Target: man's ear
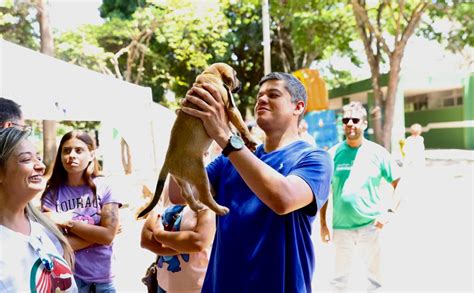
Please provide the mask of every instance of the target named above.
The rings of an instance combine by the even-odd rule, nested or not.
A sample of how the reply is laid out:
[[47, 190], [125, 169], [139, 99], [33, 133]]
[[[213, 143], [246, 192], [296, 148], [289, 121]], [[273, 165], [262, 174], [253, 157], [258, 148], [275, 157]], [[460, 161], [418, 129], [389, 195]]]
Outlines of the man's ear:
[[2, 124], [4, 125], [0, 125], [2, 129], [3, 128], [8, 128], [13, 127], [13, 123], [11, 121], [7, 121]]
[[368, 121], [367, 120], [363, 120], [362, 129], [363, 130], [365, 131], [368, 127]]
[[92, 151], [90, 152], [91, 156], [91, 161], [93, 161], [95, 157], [95, 151]]
[[305, 105], [304, 101], [300, 100], [295, 103], [294, 115], [299, 116], [304, 113], [305, 109]]

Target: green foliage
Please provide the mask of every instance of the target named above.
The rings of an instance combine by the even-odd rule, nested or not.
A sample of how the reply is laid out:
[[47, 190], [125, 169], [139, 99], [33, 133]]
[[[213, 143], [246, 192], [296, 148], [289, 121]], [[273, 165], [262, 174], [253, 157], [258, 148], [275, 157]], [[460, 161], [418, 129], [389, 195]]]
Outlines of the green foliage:
[[124, 19], [131, 19], [133, 14], [137, 9], [139, 7], [144, 7], [146, 0], [103, 0], [103, 2], [99, 9], [101, 17], [105, 19], [111, 19], [115, 18]]
[[[114, 75], [152, 88], [154, 100], [168, 107], [175, 107], [199, 73], [208, 65], [215, 62], [224, 62], [234, 66], [243, 85], [242, 91], [238, 94], [238, 106], [243, 114], [254, 104], [259, 81], [263, 74], [262, 9], [260, 0], [235, 1], [227, 0], [196, 1], [192, 0], [103, 0], [100, 10], [105, 23], [98, 25], [85, 25], [73, 31], [55, 35], [56, 55], [63, 60], [104, 73]], [[356, 65], [360, 65], [351, 43], [358, 38], [351, 7], [345, 1], [327, 0], [269, 0], [270, 7], [272, 52], [272, 70], [290, 72], [310, 66], [315, 61], [327, 59], [336, 54], [347, 57]], [[38, 49], [38, 37], [35, 33], [36, 20], [34, 10], [28, 2], [9, 0], [0, 4], [0, 35], [6, 39], [34, 49]], [[431, 27], [422, 31], [431, 38], [448, 39], [449, 48], [456, 49], [472, 44], [474, 6], [458, 1], [437, 1], [430, 9], [430, 16], [434, 21], [448, 17], [458, 23], [458, 29], [448, 33], [437, 32]], [[399, 7], [392, 1], [367, 1], [369, 17], [376, 19], [377, 6], [386, 5], [378, 25], [382, 31], [392, 33], [406, 24], [402, 21], [398, 24], [393, 15], [397, 15]], [[329, 65], [325, 78], [330, 87], [334, 87], [353, 81], [350, 72], [337, 70]], [[176, 102], [165, 101], [163, 95], [170, 89], [178, 97]], [[404, 12], [409, 13], [416, 1], [404, 1]]]
[[[400, 31], [405, 31], [408, 24], [407, 20], [411, 18], [411, 14], [414, 10], [416, 6], [420, 1], [408, 0], [410, 1], [393, 2], [395, 1], [374, 1], [366, 3], [365, 5], [368, 16], [379, 31], [388, 33], [391, 35], [395, 35], [398, 26]], [[397, 19], [401, 11], [403, 14], [403, 18]], [[401, 3], [403, 6], [399, 7]]]
[[58, 135], [63, 135], [72, 130], [80, 130], [88, 132], [93, 131], [98, 129], [100, 125], [100, 121], [62, 121], [58, 126]]
[[447, 49], [453, 52], [460, 52], [466, 47], [474, 47], [474, 37], [473, 33], [474, 29], [474, 4], [470, 1], [436, 1], [430, 8], [428, 11], [430, 18], [421, 25], [419, 33], [428, 39], [432, 39], [444, 44]]
[[99, 43], [96, 37], [95, 33], [97, 30], [97, 26], [89, 25], [85, 25], [74, 31], [66, 32], [56, 37], [55, 47], [56, 57], [65, 61], [100, 72], [107, 73], [105, 69], [107, 66], [108, 61], [113, 54], [105, 50]]
[[[270, 5], [272, 52], [272, 70], [291, 72], [301, 68], [309, 67], [313, 61], [330, 57], [335, 51], [348, 56], [356, 64], [360, 64], [349, 43], [357, 37], [353, 25], [350, 8], [335, 1], [283, 1], [271, 0]], [[228, 5], [224, 10], [228, 19], [230, 31], [226, 38], [230, 49], [225, 58], [237, 71], [241, 79], [244, 83], [238, 104], [241, 112], [245, 114], [247, 109], [254, 105], [259, 81], [263, 75], [262, 16], [261, 1], [238, 1]], [[351, 78], [350, 73], [333, 71], [331, 77], [338, 83], [348, 82]]]
[[293, 71], [303, 68], [308, 68], [313, 61], [328, 58], [335, 53], [339, 52], [343, 55], [348, 56], [357, 63], [359, 63], [350, 44], [357, 36], [354, 26], [354, 22], [350, 7], [338, 1], [328, 0], [320, 1], [314, 0], [310, 1], [304, 0], [287, 1], [275, 0], [270, 1], [270, 14], [272, 18], [273, 44], [273, 53], [278, 62], [275, 63], [276, 70], [281, 70], [282, 60], [288, 62], [286, 69]]
[[[183, 97], [189, 86], [193, 83], [196, 76], [206, 67], [215, 60], [221, 59], [225, 55], [228, 50], [228, 45], [223, 38], [228, 30], [227, 21], [221, 10], [219, 3], [215, 1], [202, 2], [186, 0], [187, 1], [167, 1], [162, 5], [160, 0], [156, 5], [160, 10], [159, 18], [155, 15], [155, 19], [160, 19], [160, 25], [157, 26], [154, 36], [155, 48], [166, 58], [167, 68], [167, 75], [173, 77], [169, 81], [168, 88], [174, 91], [178, 97]], [[148, 13], [146, 9], [140, 13]]]
[[[246, 109], [254, 105], [259, 80], [263, 75], [263, 49], [262, 42], [261, 1], [231, 1], [227, 0], [195, 1], [150, 0], [146, 1], [128, 0], [104, 0], [101, 9], [101, 15], [107, 19], [104, 24], [96, 26], [85, 26], [73, 32], [65, 33], [57, 38], [57, 53], [60, 58], [98, 71], [112, 73], [131, 71], [135, 75], [141, 73], [140, 85], [152, 87], [154, 100], [168, 106], [174, 106], [162, 98], [166, 90], [172, 90], [179, 101], [194, 81], [195, 77], [208, 65], [215, 62], [226, 62], [235, 68], [243, 84], [243, 88], [237, 99], [239, 108], [245, 116]], [[360, 62], [356, 59], [349, 42], [354, 39], [353, 21], [348, 7], [335, 1], [276, 1], [270, 1], [272, 25], [272, 67], [274, 71], [293, 71], [303, 67], [308, 67], [313, 61], [329, 57], [336, 51], [349, 56], [356, 63]], [[138, 57], [129, 59], [130, 50], [122, 54], [116, 54], [134, 42], [138, 42], [144, 53], [145, 62], [140, 66]], [[147, 42], [135, 38], [150, 29], [154, 30], [152, 36]], [[347, 73], [334, 74], [339, 81], [348, 79]], [[115, 54], [118, 64], [116, 69], [111, 63]], [[281, 60], [285, 56], [286, 63]]]
[[327, 68], [328, 72], [329, 71], [328, 75], [324, 76], [327, 86], [327, 88], [332, 89], [337, 88], [348, 85], [356, 81], [354, 77], [352, 75], [350, 71], [344, 70], [339, 70], [335, 69], [331, 64]]
[[228, 22], [229, 30], [225, 37], [225, 41], [228, 45], [228, 49], [225, 55], [222, 59], [218, 59], [214, 60], [229, 63], [237, 71], [239, 80], [242, 82], [242, 88], [238, 95], [237, 102], [239, 110], [245, 115], [248, 108], [254, 105], [256, 96], [258, 89], [258, 83], [264, 73], [263, 66], [263, 56], [261, 10], [260, 2], [253, 3], [250, 1], [237, 1], [232, 4], [228, 3], [223, 9]]
[[33, 27], [37, 25], [34, 7], [27, 1], [7, 0], [5, 1], [0, 1], [0, 37], [11, 42], [36, 50], [39, 48], [39, 36]]
[[[85, 26], [74, 32], [69, 32], [58, 37], [58, 46], [61, 58], [92, 69], [117, 75], [118, 72], [132, 82], [138, 82], [142, 85], [152, 87], [154, 100], [167, 105], [162, 96], [166, 90], [172, 90], [181, 98], [199, 73], [214, 60], [222, 58], [228, 50], [228, 46], [223, 37], [228, 31], [226, 17], [221, 13], [218, 1], [206, 1], [205, 3], [197, 1], [104, 1], [102, 7], [106, 12], [107, 20], [104, 24], [97, 26]], [[117, 68], [113, 64], [114, 55], [117, 59]], [[143, 52], [144, 58], [142, 65], [140, 57]], [[131, 13], [130, 17], [124, 17], [127, 13]], [[123, 8], [133, 6], [133, 9]], [[122, 11], [121, 15], [116, 11]]]

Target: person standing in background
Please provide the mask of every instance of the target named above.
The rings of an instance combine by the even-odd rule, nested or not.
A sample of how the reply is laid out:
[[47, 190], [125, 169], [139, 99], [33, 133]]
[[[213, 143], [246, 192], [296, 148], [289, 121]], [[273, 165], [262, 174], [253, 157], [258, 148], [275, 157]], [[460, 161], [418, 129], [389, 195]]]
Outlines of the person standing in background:
[[113, 252], [113, 241], [119, 228], [119, 215], [118, 211], [121, 203], [114, 199], [111, 187], [99, 173], [99, 166], [95, 154], [95, 144], [90, 135], [81, 131], [72, 131], [65, 134], [61, 139], [50, 179], [47, 184], [46, 189], [41, 199], [43, 211], [49, 215], [54, 221], [67, 235], [67, 239], [75, 251], [76, 261], [74, 275], [80, 292], [116, 292], [113, 280], [112, 264]]
[[421, 124], [416, 123], [410, 126], [410, 130], [411, 134], [406, 140], [403, 149], [405, 155], [403, 163], [403, 166], [407, 168], [412, 168], [419, 169], [425, 166], [425, 153], [424, 138], [421, 136], [422, 130]]
[[305, 121], [307, 120], [302, 119], [299, 124], [298, 129], [298, 133], [302, 140], [306, 141], [307, 142], [313, 146], [317, 146], [316, 145], [315, 139], [308, 133], [308, 123]]
[[0, 97], [0, 128], [4, 128], [15, 127], [22, 130], [26, 130], [29, 126], [26, 126], [24, 121], [23, 114], [19, 105], [15, 102], [6, 98]]
[[346, 139], [328, 150], [334, 162], [334, 173], [331, 184], [332, 188], [333, 218], [332, 224], [333, 232], [333, 237], [331, 238], [326, 219], [327, 203], [322, 207], [320, 215], [321, 233], [322, 241], [326, 243], [332, 240], [335, 248], [335, 275], [331, 283], [335, 291], [343, 291], [347, 290], [354, 254], [362, 255], [367, 271], [368, 291], [376, 290], [382, 286], [380, 247], [380, 233], [398, 207], [400, 201], [396, 201], [394, 207], [386, 210], [382, 204], [380, 186], [383, 179], [392, 184], [394, 189], [398, 185], [400, 173], [398, 166], [386, 149], [379, 145], [364, 138], [363, 133], [367, 126], [367, 112], [360, 102], [352, 102], [343, 107], [343, 127]]
[[207, 207], [197, 212], [192, 211], [180, 194], [179, 187], [169, 175], [162, 196], [164, 202], [171, 201], [162, 214], [157, 214], [153, 211], [148, 215], [141, 232], [141, 247], [150, 250], [158, 255], [157, 264], [157, 271], [158, 293], [177, 293], [181, 292], [192, 293], [197, 293], [201, 292], [208, 264], [211, 247], [215, 232], [215, 221], [216, 215]]

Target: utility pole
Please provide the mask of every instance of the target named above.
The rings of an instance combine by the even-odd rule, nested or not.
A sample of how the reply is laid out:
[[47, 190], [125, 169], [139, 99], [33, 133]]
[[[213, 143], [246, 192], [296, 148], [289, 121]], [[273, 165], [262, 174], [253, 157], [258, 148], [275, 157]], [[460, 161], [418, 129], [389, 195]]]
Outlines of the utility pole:
[[263, 32], [263, 36], [264, 58], [264, 74], [266, 75], [271, 72], [271, 55], [270, 32], [270, 26], [269, 11], [269, 7], [268, 0], [262, 0], [262, 16]]

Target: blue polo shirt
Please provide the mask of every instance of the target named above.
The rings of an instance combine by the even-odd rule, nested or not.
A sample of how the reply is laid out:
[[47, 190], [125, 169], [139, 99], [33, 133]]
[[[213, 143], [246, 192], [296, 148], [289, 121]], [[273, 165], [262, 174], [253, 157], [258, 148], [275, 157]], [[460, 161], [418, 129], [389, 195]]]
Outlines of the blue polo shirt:
[[228, 215], [217, 218], [217, 228], [209, 264], [202, 291], [215, 293], [248, 292], [311, 292], [311, 280], [315, 266], [313, 245], [311, 239], [311, 227], [318, 209], [323, 206], [328, 197], [331, 176], [333, 167], [332, 162], [327, 152], [315, 148], [303, 141], [298, 141], [272, 152], [266, 153], [261, 145], [255, 154], [258, 158], [285, 176], [295, 175], [307, 182], [313, 192], [314, 198], [313, 202], [305, 207], [285, 215], [278, 215], [265, 205], [246, 184], [228, 159], [221, 155], [207, 167], [209, 179], [216, 193], [216, 202], [231, 209]]

